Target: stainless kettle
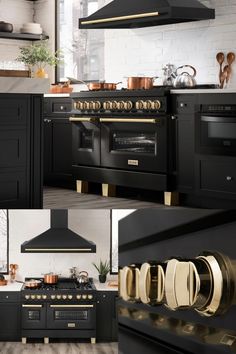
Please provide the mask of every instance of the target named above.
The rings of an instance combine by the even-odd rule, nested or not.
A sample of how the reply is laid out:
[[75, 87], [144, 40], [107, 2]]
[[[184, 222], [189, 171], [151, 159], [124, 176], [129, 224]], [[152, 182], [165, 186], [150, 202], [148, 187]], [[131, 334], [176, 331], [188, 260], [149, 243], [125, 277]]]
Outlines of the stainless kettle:
[[[176, 77], [174, 81], [174, 87], [179, 88], [188, 88], [195, 87], [197, 83], [195, 78], [197, 73], [196, 69], [193, 66], [189, 65], [182, 65], [184, 66], [180, 66], [176, 71]], [[191, 75], [186, 71], [182, 71], [180, 74], [179, 71], [180, 69], [184, 69], [185, 68], [189, 68], [193, 70], [193, 74]]]
[[88, 272], [84, 271], [80, 271], [82, 272], [79, 272], [78, 276], [77, 281], [79, 284], [86, 284], [90, 281], [89, 280]]

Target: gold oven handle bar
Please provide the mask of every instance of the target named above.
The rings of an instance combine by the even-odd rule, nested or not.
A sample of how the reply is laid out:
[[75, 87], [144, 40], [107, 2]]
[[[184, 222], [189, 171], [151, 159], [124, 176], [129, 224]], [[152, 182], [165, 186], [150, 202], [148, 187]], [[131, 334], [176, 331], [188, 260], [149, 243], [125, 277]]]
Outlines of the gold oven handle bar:
[[145, 123], [154, 124], [160, 122], [160, 119], [156, 118], [146, 118], [148, 119], [142, 118], [133, 118], [135, 119], [129, 118], [101, 118], [98, 120], [102, 123]]
[[25, 308], [41, 308], [44, 306], [42, 305], [36, 305], [38, 304], [32, 305], [33, 304], [27, 305], [23, 304], [22, 307]]
[[57, 248], [42, 249], [36, 248], [38, 249], [25, 249], [25, 251], [30, 252], [49, 252], [47, 251], [53, 252], [53, 251], [57, 252], [62, 251], [73, 252], [77, 251], [84, 252], [90, 252], [93, 250], [89, 248], [87, 249], [55, 249]]
[[114, 17], [106, 18], [102, 19], [92, 20], [81, 21], [81, 25], [92, 24], [96, 24], [103, 23], [120, 21], [127, 20], [136, 19], [140, 19], [155, 16], [159, 16], [159, 12], [151, 12], [147, 13], [144, 13], [131, 15], [127, 15]]
[[69, 120], [71, 122], [95, 122], [96, 120], [95, 118], [89, 117], [91, 118], [87, 117], [70, 117]]
[[50, 305], [51, 308], [92, 308], [95, 306], [93, 305]]

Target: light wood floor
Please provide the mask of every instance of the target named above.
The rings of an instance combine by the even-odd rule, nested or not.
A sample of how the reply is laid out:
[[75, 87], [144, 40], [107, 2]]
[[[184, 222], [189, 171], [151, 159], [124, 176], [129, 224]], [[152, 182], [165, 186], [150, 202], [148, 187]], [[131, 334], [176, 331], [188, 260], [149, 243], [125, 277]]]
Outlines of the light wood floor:
[[[135, 199], [132, 196], [128, 199], [122, 197], [110, 198], [103, 197], [97, 194], [80, 194], [75, 191], [71, 190], [52, 187], [45, 187], [44, 190], [44, 209], [57, 208], [74, 209], [72, 208], [81, 209], [95, 209], [99, 208], [106, 209], [132, 209], [153, 208], [164, 207], [162, 201], [149, 201], [140, 199]], [[158, 195], [159, 199], [162, 197], [162, 194]]]
[[86, 343], [54, 343], [45, 345], [40, 343], [32, 343], [24, 344], [12, 342], [0, 342], [0, 353], [5, 354], [39, 354], [37, 353], [44, 354], [118, 354], [118, 343], [99, 343], [94, 345]]

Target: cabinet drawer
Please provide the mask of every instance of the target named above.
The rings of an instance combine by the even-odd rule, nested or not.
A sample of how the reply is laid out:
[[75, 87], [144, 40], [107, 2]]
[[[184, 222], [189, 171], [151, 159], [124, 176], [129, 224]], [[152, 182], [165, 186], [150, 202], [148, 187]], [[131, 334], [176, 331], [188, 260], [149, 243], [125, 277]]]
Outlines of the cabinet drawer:
[[27, 124], [28, 116], [28, 100], [26, 96], [26, 98], [2, 97], [0, 99], [0, 125], [10, 125], [14, 124], [19, 125], [25, 125]]
[[20, 298], [20, 292], [11, 292], [3, 291], [5, 292], [0, 292], [0, 302], [17, 302]]
[[52, 107], [52, 113], [63, 113], [70, 112], [72, 109], [72, 104], [71, 100], [70, 102], [66, 102], [60, 101], [62, 102], [53, 102]]
[[25, 166], [27, 159], [27, 148], [26, 133], [25, 129], [19, 130], [15, 130], [2, 128], [0, 131], [0, 151], [2, 152], [0, 155], [0, 168], [13, 167]]
[[205, 190], [223, 192], [227, 193], [236, 194], [236, 163], [227, 162], [209, 161], [200, 161], [200, 189]]

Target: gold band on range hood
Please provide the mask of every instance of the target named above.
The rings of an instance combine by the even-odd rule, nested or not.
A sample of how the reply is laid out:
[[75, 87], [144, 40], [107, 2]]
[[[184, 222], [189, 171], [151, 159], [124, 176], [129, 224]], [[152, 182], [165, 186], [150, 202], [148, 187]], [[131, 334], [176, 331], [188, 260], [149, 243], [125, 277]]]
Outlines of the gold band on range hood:
[[110, 22], [114, 22], [126, 20], [137, 19], [151, 17], [160, 15], [159, 12], [148, 12], [150, 13], [145, 13], [139, 14], [129, 15], [113, 17], [102, 19], [93, 20], [81, 21], [81, 25], [92, 24], [105, 23]]
[[44, 249], [40, 248], [42, 249], [36, 248], [38, 249], [25, 249], [25, 251], [30, 252], [34, 252], [41, 251], [39, 252], [46, 251], [44, 252], [48, 251], [52, 251], [50, 252], [56, 251], [54, 252], [63, 251], [70, 252], [77, 251], [90, 252], [92, 251], [91, 247], [90, 249], [63, 249], [60, 248], [60, 249], [47, 248], [49, 249]]

